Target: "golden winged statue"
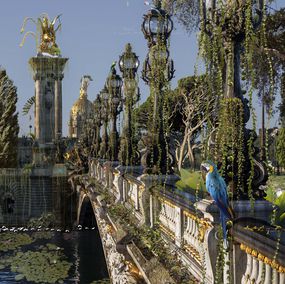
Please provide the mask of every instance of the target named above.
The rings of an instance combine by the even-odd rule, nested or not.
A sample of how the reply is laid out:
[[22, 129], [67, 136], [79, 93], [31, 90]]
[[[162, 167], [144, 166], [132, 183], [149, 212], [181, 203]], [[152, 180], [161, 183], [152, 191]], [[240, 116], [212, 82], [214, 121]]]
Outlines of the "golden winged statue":
[[[35, 20], [29, 16], [24, 19], [23, 25], [21, 29], [21, 33], [23, 33], [26, 25], [28, 21], [32, 21], [36, 25], [37, 29], [36, 33], [30, 31], [26, 32], [20, 45], [22, 48], [28, 35], [32, 35], [36, 40], [37, 52], [42, 53], [46, 53], [52, 55], [60, 55], [60, 50], [56, 42], [56, 33], [61, 27], [60, 15], [57, 16], [51, 21], [49, 17], [45, 12]], [[55, 26], [58, 21], [57, 28]], [[39, 41], [40, 38], [40, 43]]]

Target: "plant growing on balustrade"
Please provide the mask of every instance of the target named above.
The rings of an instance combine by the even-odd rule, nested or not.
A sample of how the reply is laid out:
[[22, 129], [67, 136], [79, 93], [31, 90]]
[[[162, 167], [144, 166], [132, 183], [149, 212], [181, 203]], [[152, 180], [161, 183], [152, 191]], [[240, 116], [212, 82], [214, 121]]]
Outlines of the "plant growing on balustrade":
[[119, 145], [119, 135], [117, 129], [117, 117], [122, 110], [122, 97], [121, 90], [123, 82], [120, 76], [116, 72], [114, 63], [111, 68], [110, 73], [106, 81], [105, 88], [107, 89], [109, 96], [108, 107], [109, 105], [109, 115], [111, 126], [109, 137], [109, 145], [108, 143], [110, 154], [110, 161], [118, 161]]
[[[257, 152], [253, 144], [256, 137], [255, 133], [256, 117], [253, 111], [252, 99], [253, 87], [251, 83], [248, 90], [249, 102], [244, 96], [246, 92], [241, 89], [241, 83], [240, 79], [241, 67], [245, 73], [244, 80], [248, 77], [253, 83], [253, 43], [256, 36], [255, 32], [261, 25], [264, 13], [264, 4], [262, 0], [256, 2], [249, 0], [244, 1], [228, 2], [224, 5], [217, 1], [201, 1], [201, 21], [200, 52], [205, 59], [207, 75], [212, 84], [212, 93], [217, 96], [217, 121], [214, 126], [216, 130], [214, 135], [210, 138], [210, 144], [215, 144], [214, 158], [222, 169], [223, 174], [228, 183], [230, 181], [230, 190], [234, 199], [243, 199], [264, 198], [264, 192], [258, 188], [259, 186], [266, 183], [267, 177], [265, 166], [256, 158]], [[250, 116], [252, 112], [253, 130], [246, 129], [245, 125], [248, 121]]]
[[132, 51], [132, 47], [129, 42], [125, 47], [125, 51], [120, 57], [119, 64], [120, 70], [123, 74], [123, 91], [124, 97], [122, 100], [125, 107], [124, 110], [124, 123], [122, 135], [120, 141], [120, 146], [119, 159], [122, 165], [134, 165], [139, 163], [140, 156], [137, 147], [138, 140], [137, 137], [136, 124], [136, 120], [133, 114], [133, 109], [135, 104], [139, 101], [140, 97], [140, 92], [138, 86], [138, 78], [136, 73], [140, 63], [136, 54]]
[[170, 253], [170, 248], [165, 245], [167, 244], [163, 241], [159, 227], [159, 224], [155, 224], [154, 228], [150, 228], [146, 226], [137, 227], [137, 221], [133, 214], [131, 210], [126, 209], [122, 204], [107, 206], [109, 214], [114, 220], [118, 220], [118, 222], [122, 225], [124, 230], [129, 233], [135, 243], [147, 259], [151, 260], [155, 254], [159, 261], [170, 271], [170, 275], [179, 283], [196, 283], [193, 277], [188, 273], [187, 268], [183, 267], [181, 263], [177, 260], [177, 256], [174, 252]]
[[168, 88], [168, 83], [173, 77], [174, 73], [173, 62], [169, 57], [169, 53], [168, 49], [169, 43], [169, 37], [173, 28], [173, 23], [168, 13], [161, 8], [161, 1], [154, 1], [154, 8], [149, 11], [144, 17], [144, 21], [142, 25], [142, 30], [145, 37], [148, 41], [149, 52], [143, 66], [142, 77], [145, 82], [150, 85], [150, 99], [153, 106], [153, 114], [148, 121], [148, 131], [146, 136], [142, 137], [143, 152], [141, 162], [145, 169], [145, 173], [154, 174], [165, 174], [171, 171], [171, 167], [173, 163], [173, 159], [170, 154], [168, 142], [169, 131], [168, 122], [168, 115], [165, 106], [165, 93]]

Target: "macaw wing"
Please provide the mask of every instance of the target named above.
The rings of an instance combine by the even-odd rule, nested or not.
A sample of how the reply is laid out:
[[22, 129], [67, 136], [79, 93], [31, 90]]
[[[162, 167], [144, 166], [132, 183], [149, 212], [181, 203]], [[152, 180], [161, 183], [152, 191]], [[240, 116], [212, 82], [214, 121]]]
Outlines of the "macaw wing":
[[227, 217], [233, 219], [234, 217], [234, 212], [229, 203], [228, 195], [227, 190], [227, 186], [224, 180], [221, 176], [219, 176], [219, 180], [221, 187], [221, 189], [219, 193], [220, 195], [220, 199], [223, 203], [228, 212], [228, 213], [230, 217]]
[[216, 201], [217, 201], [219, 197], [220, 185], [218, 179], [215, 177], [211, 176], [211, 177], [206, 178], [206, 188], [207, 190], [210, 194], [212, 198]]
[[228, 201], [227, 190], [225, 186], [224, 187], [225, 183], [222, 183], [220, 178], [218, 177], [209, 177], [206, 181], [206, 187], [211, 196], [214, 200], [221, 211], [222, 214], [228, 218], [231, 219], [233, 218], [233, 212], [229, 205]]
[[228, 218], [228, 219], [232, 219], [234, 218], [233, 213], [233, 212], [230, 206], [224, 203], [223, 202], [221, 199], [216, 199], [218, 200], [215, 200], [217, 205], [219, 208], [222, 214]]

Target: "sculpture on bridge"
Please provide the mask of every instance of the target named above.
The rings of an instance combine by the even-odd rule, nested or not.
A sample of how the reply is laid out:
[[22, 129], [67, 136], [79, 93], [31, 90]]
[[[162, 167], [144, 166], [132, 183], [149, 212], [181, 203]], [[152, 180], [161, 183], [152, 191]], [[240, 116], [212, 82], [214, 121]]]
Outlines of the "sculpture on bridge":
[[[46, 13], [43, 14], [35, 20], [29, 16], [24, 19], [23, 25], [21, 29], [21, 33], [23, 33], [27, 22], [32, 21], [36, 25], [37, 29], [36, 33], [30, 31], [26, 32], [20, 45], [22, 48], [28, 35], [32, 35], [36, 40], [37, 52], [46, 55], [53, 55], [55, 56], [60, 55], [60, 50], [56, 42], [56, 32], [61, 28], [60, 15], [58, 15], [51, 21]], [[55, 26], [58, 21], [57, 28]], [[40, 37], [40, 43], [38, 42]]]

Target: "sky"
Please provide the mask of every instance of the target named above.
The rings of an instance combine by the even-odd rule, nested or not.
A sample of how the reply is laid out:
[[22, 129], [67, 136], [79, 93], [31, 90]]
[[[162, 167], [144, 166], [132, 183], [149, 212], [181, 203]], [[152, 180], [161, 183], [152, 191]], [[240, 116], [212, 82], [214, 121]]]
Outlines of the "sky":
[[[119, 55], [123, 53], [126, 43], [130, 42], [134, 50], [139, 57], [141, 64], [138, 72], [141, 76], [141, 67], [148, 50], [146, 41], [141, 30], [142, 16], [149, 10], [149, 6], [144, 5], [144, 0], [6, 0], [0, 0], [0, 66], [6, 69], [9, 76], [13, 81], [18, 90], [18, 97], [17, 110], [19, 114], [20, 136], [29, 134], [29, 125], [33, 123], [33, 114], [31, 110], [32, 121], [29, 120], [29, 116], [22, 116], [23, 105], [34, 93], [34, 83], [28, 61], [31, 57], [36, 55], [36, 45], [33, 37], [28, 37], [23, 47], [19, 47], [23, 35], [20, 31], [24, 18], [28, 16], [36, 19], [41, 13], [45, 12], [52, 18], [61, 13], [62, 30], [57, 33], [57, 42], [61, 50], [62, 56], [69, 58], [64, 74], [63, 85], [63, 136], [68, 135], [68, 125], [70, 109], [79, 96], [80, 80], [82, 75], [89, 74], [93, 79], [88, 88], [88, 97], [92, 102], [103, 87], [112, 62], [119, 59]], [[175, 23], [175, 28], [171, 35], [170, 54], [174, 62], [176, 72], [171, 84], [173, 88], [177, 85], [177, 80], [186, 76], [193, 75], [195, 63], [197, 58], [197, 40], [195, 34], [189, 35], [179, 24]], [[142, 103], [149, 94], [148, 86], [140, 79], [139, 85], [141, 89], [142, 97]], [[285, 0], [278, 0], [271, 5], [275, 8], [285, 7]], [[26, 31], [35, 31], [35, 26], [30, 22], [26, 27]], [[260, 105], [256, 104], [257, 110]]]

